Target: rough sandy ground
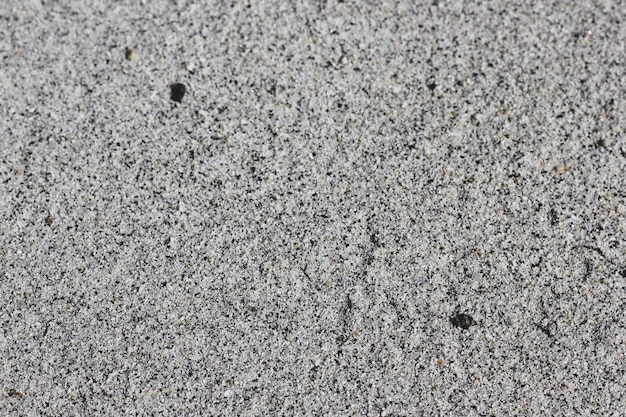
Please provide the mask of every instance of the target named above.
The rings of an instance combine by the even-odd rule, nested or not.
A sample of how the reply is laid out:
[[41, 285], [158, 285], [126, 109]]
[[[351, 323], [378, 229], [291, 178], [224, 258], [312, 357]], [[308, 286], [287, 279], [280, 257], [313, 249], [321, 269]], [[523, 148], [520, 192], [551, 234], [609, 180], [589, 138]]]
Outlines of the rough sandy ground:
[[[196, 2], [174, 1], [8, 1], [0, 5], [0, 416], [188, 415], [455, 416], [622, 416], [626, 406], [626, 45], [626, 6], [619, 1], [489, 2], [268, 1]], [[171, 84], [183, 83], [186, 94], [172, 98]]]

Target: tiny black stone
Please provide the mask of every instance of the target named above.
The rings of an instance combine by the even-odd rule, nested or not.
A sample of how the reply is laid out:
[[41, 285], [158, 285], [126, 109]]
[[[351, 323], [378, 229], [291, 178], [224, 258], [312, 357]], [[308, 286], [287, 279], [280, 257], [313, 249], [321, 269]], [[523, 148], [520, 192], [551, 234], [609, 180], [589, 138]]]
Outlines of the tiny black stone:
[[466, 330], [467, 329], [471, 326], [475, 324], [475, 323], [474, 319], [470, 316], [466, 314], [462, 313], [458, 313], [456, 314], [450, 318], [451, 323], [456, 327], [461, 327], [461, 328]]
[[171, 100], [172, 100], [179, 103], [181, 102], [186, 92], [186, 88], [184, 84], [180, 83], [178, 83], [170, 85], [171, 93]]
[[427, 86], [431, 91], [435, 89], [437, 85], [435, 84], [437, 83], [432, 82], [434, 83], [429, 83]]

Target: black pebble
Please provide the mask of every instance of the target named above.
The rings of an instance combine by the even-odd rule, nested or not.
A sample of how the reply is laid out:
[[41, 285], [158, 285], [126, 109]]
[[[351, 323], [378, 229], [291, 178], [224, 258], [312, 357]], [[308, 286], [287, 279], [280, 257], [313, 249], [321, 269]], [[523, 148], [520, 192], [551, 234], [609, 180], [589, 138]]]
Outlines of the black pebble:
[[186, 88], [184, 84], [180, 83], [178, 83], [170, 85], [171, 93], [171, 97], [170, 95], [171, 100], [172, 100], [179, 103], [181, 102], [186, 92]]
[[475, 323], [474, 319], [470, 316], [466, 314], [462, 313], [457, 313], [450, 319], [451, 323], [456, 327], [460, 327], [463, 329], [467, 329], [471, 326], [475, 324]]

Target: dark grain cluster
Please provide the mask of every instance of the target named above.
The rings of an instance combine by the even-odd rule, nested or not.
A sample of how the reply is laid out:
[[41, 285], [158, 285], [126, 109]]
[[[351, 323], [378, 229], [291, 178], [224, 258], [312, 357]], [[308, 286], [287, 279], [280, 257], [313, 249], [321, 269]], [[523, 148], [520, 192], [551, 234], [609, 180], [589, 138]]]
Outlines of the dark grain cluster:
[[456, 314], [450, 318], [451, 323], [456, 327], [459, 327], [466, 330], [471, 326], [475, 324], [476, 324], [473, 318], [469, 315], [462, 313], [458, 313]]

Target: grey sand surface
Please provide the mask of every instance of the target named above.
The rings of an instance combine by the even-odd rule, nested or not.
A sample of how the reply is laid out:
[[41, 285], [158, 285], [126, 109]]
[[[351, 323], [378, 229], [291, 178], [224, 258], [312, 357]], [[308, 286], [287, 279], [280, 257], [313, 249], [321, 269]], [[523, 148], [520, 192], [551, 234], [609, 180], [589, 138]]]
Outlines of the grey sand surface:
[[[195, 415], [254, 416], [283, 415], [358, 416], [623, 416], [626, 409], [626, 6], [620, 1], [535, 2], [389, 1], [10, 1], [0, 4], [0, 416]], [[185, 95], [174, 101], [172, 84], [184, 84]]]

